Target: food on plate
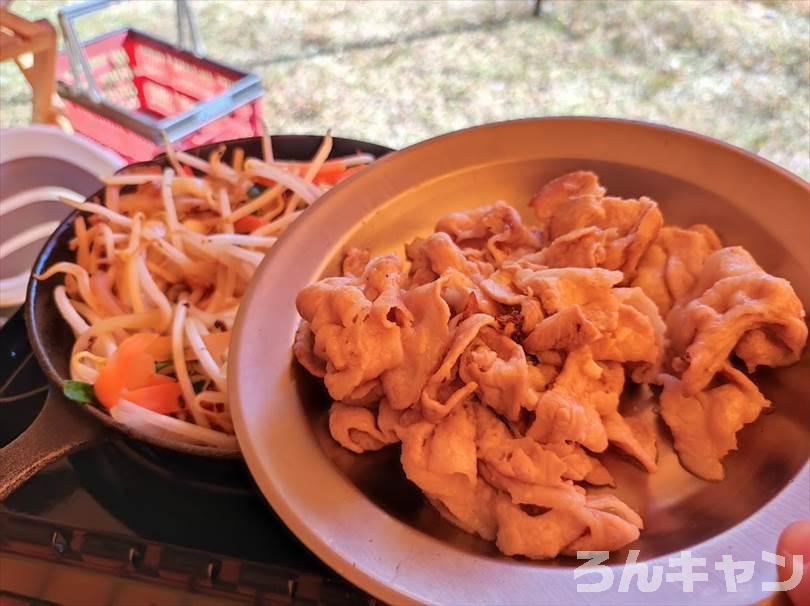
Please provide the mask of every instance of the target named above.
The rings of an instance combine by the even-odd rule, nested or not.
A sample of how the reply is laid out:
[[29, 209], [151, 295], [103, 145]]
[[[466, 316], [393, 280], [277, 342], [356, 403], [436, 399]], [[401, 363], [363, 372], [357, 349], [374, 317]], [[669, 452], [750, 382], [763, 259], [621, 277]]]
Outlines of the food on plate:
[[749, 373], [759, 365], [782, 366], [797, 362], [807, 338], [808, 329], [804, 321], [804, 310], [789, 281], [766, 274], [743, 247], [728, 247], [715, 252], [707, 258], [691, 292], [675, 304], [669, 316], [673, 368], [681, 373], [686, 393], [694, 394], [707, 387], [733, 351], [746, 365]]
[[661, 315], [665, 318], [675, 301], [683, 299], [691, 290], [708, 256], [722, 247], [719, 237], [710, 226], [699, 224], [686, 229], [676, 226], [664, 226], [655, 240], [641, 260], [633, 284], [642, 288], [657, 305]]
[[274, 160], [269, 138], [264, 139], [264, 159], [246, 158], [243, 148], [234, 148], [230, 165], [223, 162], [224, 145], [212, 152], [207, 160], [167, 147], [169, 168], [141, 164], [106, 179], [104, 202], [68, 203], [83, 212], [74, 222], [75, 236], [70, 242], [76, 260], [53, 264], [38, 279], [64, 274], [64, 284], [55, 288], [54, 301], [75, 335], [66, 395], [97, 403], [118, 421], [152, 435], [178, 442], [229, 448], [237, 447], [229, 408], [226, 373], [232, 326], [242, 297], [257, 266], [287, 226], [331, 186], [365, 166], [374, 158], [364, 153], [329, 160], [333, 139], [327, 134], [312, 160], [304, 162]]
[[668, 374], [663, 374], [661, 378], [664, 388], [660, 398], [661, 414], [672, 432], [676, 449], [684, 466], [697, 475], [709, 480], [721, 480], [725, 477], [721, 459], [732, 450], [737, 449], [736, 434], [743, 426], [756, 420], [762, 410], [770, 406], [770, 401], [765, 398], [749, 378], [726, 361], [718, 374], [718, 385], [690, 394], [684, 386], [684, 381]]
[[652, 385], [660, 393], [661, 416], [671, 429], [683, 466], [707, 480], [723, 478], [722, 458], [736, 447], [736, 432], [770, 404], [744, 372], [733, 366], [735, 355], [751, 372], [759, 365], [785, 365], [797, 360], [808, 338], [803, 308], [788, 282], [765, 273], [742, 247], [724, 248], [712, 228], [664, 226], [659, 206], [651, 198], [626, 199], [608, 196], [595, 174], [579, 170], [551, 181], [529, 201], [538, 225], [527, 224], [516, 209], [503, 202], [448, 215], [437, 222], [434, 232], [405, 245], [406, 262], [395, 254], [373, 257], [368, 250], [346, 250], [341, 275], [323, 278], [299, 292], [296, 306], [303, 319], [292, 346], [297, 360], [312, 374], [322, 379], [333, 401], [328, 415], [332, 438], [356, 454], [400, 443], [403, 471], [444, 517], [464, 530], [496, 543], [503, 554], [545, 559], [582, 550], [616, 550], [636, 540], [643, 526], [641, 516], [616, 496], [590, 487], [616, 485], [601, 457], [611, 445], [651, 474], [658, 469], [656, 435], [650, 415], [620, 408], [621, 395], [631, 384]]

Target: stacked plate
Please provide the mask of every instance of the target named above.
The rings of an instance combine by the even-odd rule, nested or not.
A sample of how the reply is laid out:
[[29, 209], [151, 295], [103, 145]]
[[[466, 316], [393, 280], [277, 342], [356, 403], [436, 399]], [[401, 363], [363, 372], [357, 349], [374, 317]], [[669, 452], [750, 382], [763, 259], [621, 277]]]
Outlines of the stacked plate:
[[109, 175], [124, 165], [124, 161], [116, 154], [78, 135], [68, 135], [55, 127], [38, 126], [0, 130], [0, 326], [4, 323], [23, 302], [32, 264], [46, 239], [72, 209], [59, 202], [60, 197], [82, 201], [101, 187], [99, 176]]

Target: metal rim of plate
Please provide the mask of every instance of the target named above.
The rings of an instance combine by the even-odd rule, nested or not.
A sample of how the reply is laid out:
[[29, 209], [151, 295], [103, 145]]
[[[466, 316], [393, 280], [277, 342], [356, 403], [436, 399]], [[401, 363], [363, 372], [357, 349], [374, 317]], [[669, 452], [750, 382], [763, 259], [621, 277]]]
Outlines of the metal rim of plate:
[[[792, 520], [810, 516], [810, 463], [805, 462], [793, 480], [753, 516], [691, 549], [711, 565], [727, 553], [759, 562], [752, 581], [730, 594], [715, 585], [696, 584], [694, 593], [684, 595], [678, 585], [664, 585], [654, 594], [643, 593], [631, 584], [629, 592], [617, 592], [621, 567], [609, 567], [615, 579], [610, 592], [578, 593], [572, 568], [538, 567], [529, 562], [470, 554], [412, 528], [376, 507], [322, 453], [301, 409], [290, 374], [290, 346], [299, 320], [294, 305], [296, 292], [319, 277], [338, 250], [382, 208], [405, 190], [412, 191], [452, 173], [509, 161], [539, 159], [534, 142], [544, 140], [553, 148], [553, 158], [609, 159], [674, 175], [688, 182], [707, 181], [707, 175], [745, 175], [744, 179], [725, 179], [723, 196], [743, 198], [764, 187], [770, 201], [768, 207], [745, 209], [766, 225], [769, 215], [796, 212], [796, 200], [810, 193], [808, 184], [784, 170], [745, 151], [707, 137], [667, 127], [624, 120], [564, 117], [520, 120], [477, 127], [431, 139], [386, 157], [350, 182], [336, 186], [296, 223], [263, 261], [245, 297], [237, 319], [228, 381], [236, 432], [248, 466], [266, 498], [289, 527], [318, 556], [352, 582], [386, 602], [443, 603], [648, 604], [651, 600], [749, 604], [764, 598], [760, 582], [776, 580], [776, 569], [760, 562], [761, 551], [775, 546], [780, 531]], [[781, 234], [782, 240], [804, 248], [809, 219], [797, 217]], [[644, 562], [649, 566], [662, 565], [668, 570], [668, 554]], [[588, 575], [580, 583], [597, 582], [599, 575]], [[634, 142], [616, 149], [616, 141]]]

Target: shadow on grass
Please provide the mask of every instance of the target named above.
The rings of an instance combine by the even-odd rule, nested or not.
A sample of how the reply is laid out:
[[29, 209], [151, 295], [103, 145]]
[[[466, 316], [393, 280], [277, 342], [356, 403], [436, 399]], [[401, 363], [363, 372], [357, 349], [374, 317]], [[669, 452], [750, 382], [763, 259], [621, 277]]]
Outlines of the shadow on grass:
[[[396, 37], [362, 40], [346, 44], [326, 44], [304, 52], [288, 54], [266, 59], [242, 62], [231, 62], [236, 67], [248, 70], [263, 67], [301, 61], [323, 56], [332, 56], [351, 51], [377, 49], [395, 45], [403, 45], [447, 36], [486, 31], [496, 31], [509, 25], [529, 19], [535, 20], [558, 33], [562, 33], [572, 39], [578, 38], [566, 24], [552, 13], [545, 11], [538, 16], [529, 11], [524, 15], [514, 15], [498, 18], [488, 18], [475, 23], [463, 23], [442, 27], [430, 28]], [[9, 96], [4, 102], [10, 106], [29, 103], [31, 97], [26, 93]]]
[[234, 64], [244, 69], [251, 69], [273, 65], [295, 62], [323, 56], [331, 56], [346, 52], [383, 48], [397, 44], [408, 44], [442, 37], [467, 33], [498, 30], [514, 23], [523, 21], [527, 19], [536, 20], [572, 38], [574, 36], [563, 22], [548, 12], [543, 12], [540, 16], [533, 15], [530, 10], [523, 16], [516, 15], [499, 18], [490, 18], [474, 23], [465, 23], [433, 28], [389, 38], [361, 40], [345, 44], [333, 44], [321, 46], [299, 53], [288, 54], [266, 59]]

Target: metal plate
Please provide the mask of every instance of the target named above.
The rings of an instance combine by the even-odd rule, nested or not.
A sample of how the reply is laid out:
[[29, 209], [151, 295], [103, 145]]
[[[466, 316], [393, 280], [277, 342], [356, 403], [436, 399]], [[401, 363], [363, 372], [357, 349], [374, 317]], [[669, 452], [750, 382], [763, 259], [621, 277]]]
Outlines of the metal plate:
[[[595, 169], [611, 194], [626, 196], [648, 195], [659, 201], [667, 222], [685, 225], [704, 221], [717, 229], [726, 244], [743, 244], [767, 270], [791, 280], [806, 308], [810, 299], [810, 189], [804, 181], [742, 150], [686, 132], [645, 124], [605, 119], [557, 118], [518, 121], [479, 127], [439, 137], [391, 155], [322, 198], [267, 256], [241, 306], [229, 367], [230, 393], [238, 440], [255, 479], [275, 510], [308, 547], [344, 576], [383, 600], [455, 604], [530, 603], [649, 604], [651, 596], [631, 587], [629, 592], [618, 592], [622, 551], [611, 559], [616, 581], [606, 593], [577, 593], [572, 559], [538, 563], [502, 557], [488, 544], [456, 530], [437, 516], [399, 471], [397, 447], [372, 455], [354, 456], [336, 447], [325, 431], [324, 415], [329, 403], [321, 388], [293, 365], [290, 347], [299, 319], [294, 304], [297, 291], [319, 277], [336, 271], [337, 263], [348, 244], [370, 247], [374, 253], [403, 252], [403, 243], [430, 232], [437, 219], [448, 212], [505, 199], [523, 210], [530, 196], [546, 181], [572, 169]], [[760, 581], [776, 579], [775, 567], [761, 561], [761, 550], [774, 549], [779, 532], [791, 520], [810, 516], [810, 417], [806, 413], [810, 360], [806, 352], [800, 363], [790, 368], [758, 373], [757, 381], [776, 409], [739, 433], [740, 450], [726, 458], [727, 479], [719, 484], [699, 480], [681, 468], [664, 427], [659, 427], [660, 470], [649, 476], [617, 456], [607, 462], [619, 484], [618, 494], [640, 513], [647, 524], [639, 541], [628, 547], [640, 550], [639, 559], [668, 568], [668, 555], [686, 548], [706, 560], [709, 579], [685, 595], [680, 584], [664, 583], [653, 599], [661, 603], [751, 604], [764, 596]], [[713, 569], [724, 553], [758, 562], [753, 580], [726, 594], [722, 573]], [[579, 582], [598, 581], [594, 574]]]

